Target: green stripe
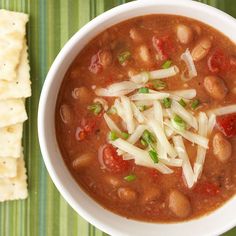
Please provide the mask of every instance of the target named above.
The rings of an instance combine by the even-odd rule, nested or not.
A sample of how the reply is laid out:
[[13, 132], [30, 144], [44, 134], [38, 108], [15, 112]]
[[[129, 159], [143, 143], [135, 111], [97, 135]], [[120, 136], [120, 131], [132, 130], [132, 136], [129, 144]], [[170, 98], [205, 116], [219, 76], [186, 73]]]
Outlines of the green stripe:
[[[74, 211], [65, 201], [60, 195], [48, 175], [40, 153], [37, 135], [37, 109], [41, 89], [47, 73], [52, 63], [59, 51], [71, 36], [90, 20], [105, 11], [129, 1], [121, 0], [0, 0], [0, 8], [12, 10], [28, 12], [30, 15], [30, 21], [27, 27], [27, 35], [29, 50], [33, 96], [27, 100], [26, 106], [29, 115], [29, 119], [24, 126], [24, 137], [23, 141], [27, 170], [29, 178], [28, 182], [30, 195], [28, 199], [24, 201], [20, 201], [0, 203], [0, 236], [77, 236], [103, 236], [107, 235], [89, 224]], [[236, 17], [236, 4], [235, 0], [201, 0], [199, 1], [214, 6], [229, 13]], [[224, 235], [231, 236], [236, 235], [236, 228]]]

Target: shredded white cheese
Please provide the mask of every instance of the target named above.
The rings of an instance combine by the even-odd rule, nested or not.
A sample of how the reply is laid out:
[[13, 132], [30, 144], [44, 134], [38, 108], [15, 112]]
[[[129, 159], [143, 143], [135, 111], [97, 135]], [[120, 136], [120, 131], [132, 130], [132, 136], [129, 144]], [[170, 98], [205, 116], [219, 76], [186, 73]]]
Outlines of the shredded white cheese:
[[161, 104], [159, 101], [154, 101], [153, 104], [154, 118], [158, 121], [159, 121], [163, 129], [164, 126], [163, 123], [163, 112]]
[[215, 126], [216, 122], [216, 115], [214, 114], [210, 114], [208, 122], [208, 131], [207, 129], [208, 138], [210, 136]]
[[[201, 146], [198, 146], [197, 149], [197, 157], [194, 166], [195, 182], [197, 181], [202, 171], [205, 160], [206, 152], [207, 150]], [[208, 119], [205, 113], [204, 112], [200, 112], [199, 115], [199, 120], [198, 118], [199, 124], [199, 135], [204, 136], [202, 137], [207, 137], [208, 127]]]
[[111, 85], [110, 85], [106, 88], [97, 88], [95, 89], [95, 93], [97, 96], [112, 97], [120, 96], [125, 95], [130, 93], [136, 89], [137, 89], [144, 86], [141, 84], [137, 84], [133, 82], [129, 81], [122, 81], [124, 82], [115, 83]]
[[182, 80], [188, 80], [192, 79], [192, 78], [197, 76], [197, 73], [195, 65], [193, 59], [189, 50], [190, 49], [186, 49], [186, 51], [182, 54], [180, 58], [184, 61], [187, 67], [188, 71], [188, 78]]
[[174, 136], [173, 139], [173, 143], [174, 141], [175, 148], [178, 154], [179, 158], [183, 160], [182, 169], [183, 167], [183, 175], [189, 188], [193, 188], [192, 187], [194, 184], [194, 175], [189, 159], [187, 152], [185, 148], [183, 140], [181, 136]]
[[142, 93], [138, 93], [131, 96], [130, 95], [130, 99], [134, 101], [147, 100], [158, 100], [163, 99], [169, 97], [169, 94], [167, 93], [157, 92], [155, 93], [148, 93], [146, 94]]
[[171, 110], [172, 108], [173, 113], [177, 114], [178, 115], [188, 124], [196, 130], [198, 130], [198, 125], [197, 120], [193, 115], [177, 102], [176, 101], [172, 101]]
[[159, 171], [164, 174], [169, 174], [173, 173], [173, 171], [165, 165], [160, 162], [158, 163], [154, 163], [150, 157], [147, 151], [141, 149], [137, 147], [122, 139], [119, 138], [111, 142], [112, 145], [125, 152], [131, 155], [129, 156], [132, 157], [133, 157], [136, 164], [157, 169]]
[[128, 97], [122, 96], [121, 97], [121, 105], [122, 103], [124, 113], [122, 114], [124, 115], [123, 119], [125, 122], [127, 126], [128, 133], [131, 134], [134, 132], [135, 128], [135, 123], [134, 119], [133, 114], [131, 103]]
[[199, 145], [207, 149], [208, 149], [208, 144], [209, 140], [207, 138], [194, 133], [186, 130], [185, 131], [181, 131], [174, 128], [171, 123], [170, 121], [165, 121], [164, 124], [168, 126], [168, 127], [172, 129], [178, 134], [180, 134], [180, 135], [194, 144], [194, 143]]
[[194, 99], [192, 98], [196, 97], [196, 90], [194, 89], [185, 89], [187, 90], [182, 90], [168, 91], [166, 92], [170, 94], [170, 98], [174, 99], [179, 101], [181, 98], [184, 99]]
[[155, 120], [151, 120], [147, 121], [147, 124], [153, 131], [157, 139], [159, 140], [160, 144], [164, 147], [166, 151], [169, 155], [169, 156], [173, 158], [177, 156], [177, 154], [175, 150], [171, 144], [169, 142], [162, 127], [161, 126], [160, 122], [159, 122]]
[[132, 101], [131, 104], [131, 105], [133, 113], [135, 118], [139, 123], [143, 123], [145, 121], [145, 117], [143, 115], [137, 107]]
[[228, 115], [226, 114], [236, 113], [236, 104], [232, 104], [234, 105], [230, 105], [214, 109], [210, 110], [206, 113], [208, 113], [208, 115], [213, 114], [217, 115], [215, 116]]
[[179, 68], [176, 66], [172, 66], [166, 69], [161, 69], [153, 71], [150, 71], [149, 74], [149, 79], [151, 80], [158, 79], [162, 79], [174, 76], [179, 73]]
[[105, 112], [103, 116], [105, 120], [107, 125], [111, 131], [114, 131], [120, 134], [121, 132], [121, 131], [112, 119], [111, 119]]

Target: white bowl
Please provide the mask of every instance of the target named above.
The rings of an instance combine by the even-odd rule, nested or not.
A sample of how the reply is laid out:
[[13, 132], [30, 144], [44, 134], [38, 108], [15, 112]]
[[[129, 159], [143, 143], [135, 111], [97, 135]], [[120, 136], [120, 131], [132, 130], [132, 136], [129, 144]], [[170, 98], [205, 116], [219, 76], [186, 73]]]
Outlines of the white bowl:
[[226, 231], [236, 225], [236, 219], [235, 215], [236, 209], [236, 197], [233, 198], [220, 208], [209, 215], [193, 220], [185, 222], [168, 224], [158, 223], [149, 223], [130, 220], [115, 214], [103, 208], [87, 195], [78, 185], [72, 177], [62, 159], [58, 146], [55, 134], [54, 114], [57, 95], [65, 73], [76, 56], [91, 39], [106, 28], [125, 20], [138, 16], [150, 14], [172, 14], [186, 16], [196, 19], [214, 27], [229, 37], [232, 41], [236, 42], [236, 20], [223, 12], [214, 8], [201, 3], [183, 0], [163, 0], [153, 1], [141, 0], [119, 6], [102, 14], [90, 22], [77, 32], [67, 43], [63, 48], [55, 60], [48, 74], [44, 84], [40, 99], [38, 115], [38, 129], [40, 145], [45, 164], [52, 179], [59, 191], [66, 200], [79, 214], [93, 225], [111, 235], [133, 235], [137, 236], [146, 235], [176, 235], [188, 235], [195, 236], [204, 235], [218, 235]]

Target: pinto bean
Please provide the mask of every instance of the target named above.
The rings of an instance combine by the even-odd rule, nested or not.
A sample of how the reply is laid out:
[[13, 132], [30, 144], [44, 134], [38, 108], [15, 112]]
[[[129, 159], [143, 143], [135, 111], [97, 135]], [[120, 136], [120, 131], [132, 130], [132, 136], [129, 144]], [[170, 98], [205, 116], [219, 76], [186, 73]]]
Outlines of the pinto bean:
[[139, 50], [139, 56], [142, 61], [146, 63], [150, 63], [151, 58], [150, 53], [146, 45], [141, 45], [138, 50]]
[[191, 205], [189, 200], [184, 194], [177, 190], [172, 190], [169, 196], [169, 208], [177, 217], [184, 218], [188, 216], [190, 214], [191, 210]]
[[213, 138], [213, 152], [217, 159], [222, 162], [225, 162], [231, 157], [232, 153], [232, 146], [230, 142], [225, 138], [223, 134], [219, 132], [220, 133], [216, 133]]
[[85, 153], [81, 155], [80, 155], [73, 160], [72, 165], [75, 170], [79, 170], [90, 165], [90, 164], [94, 158], [94, 154], [92, 153]]
[[110, 175], [106, 175], [108, 176], [105, 176], [105, 182], [109, 184], [110, 185], [115, 188], [120, 186], [121, 184], [120, 178], [119, 180], [117, 177], [115, 177]]
[[70, 105], [64, 104], [62, 106], [61, 104], [60, 111], [60, 116], [62, 120], [65, 124], [70, 124], [72, 121], [72, 112], [70, 107], [68, 106]]
[[112, 54], [110, 50], [102, 50], [99, 54], [100, 62], [104, 68], [109, 67], [107, 66], [111, 65], [112, 61]]
[[141, 199], [141, 202], [145, 204], [146, 203], [148, 203], [159, 199], [161, 194], [160, 189], [155, 187], [156, 188], [152, 187], [154, 188], [150, 188], [146, 190], [145, 191]]
[[78, 100], [80, 103], [81, 104], [87, 104], [91, 102], [91, 98], [92, 92], [87, 88], [83, 86], [82, 87], [74, 88], [72, 92], [72, 96], [73, 98]]
[[214, 76], [206, 76], [204, 80], [204, 87], [210, 96], [215, 99], [220, 100], [224, 99], [228, 92], [228, 89], [224, 81], [220, 77]]
[[177, 37], [179, 41], [183, 44], [187, 44], [191, 42], [193, 38], [193, 32], [191, 28], [185, 25], [181, 24], [179, 26], [178, 24], [176, 31], [177, 29]]
[[211, 47], [212, 43], [210, 39], [208, 38], [205, 38], [201, 39], [193, 49], [191, 53], [192, 56], [194, 61], [197, 61], [195, 62], [202, 60], [208, 53]]
[[131, 28], [129, 32], [130, 38], [135, 42], [141, 42], [142, 41], [142, 37], [140, 33], [139, 33], [137, 29], [133, 28]]
[[128, 202], [134, 201], [137, 197], [137, 193], [135, 191], [128, 187], [120, 187], [117, 191], [117, 193], [120, 199], [125, 201]]

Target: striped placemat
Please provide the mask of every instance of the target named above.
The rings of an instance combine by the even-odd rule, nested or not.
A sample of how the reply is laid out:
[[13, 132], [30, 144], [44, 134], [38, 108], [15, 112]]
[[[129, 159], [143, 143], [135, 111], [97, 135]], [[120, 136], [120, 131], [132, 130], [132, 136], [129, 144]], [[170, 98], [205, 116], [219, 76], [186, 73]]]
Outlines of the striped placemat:
[[[16, 201], [4, 203], [0, 203], [0, 236], [72, 236], [76, 235], [83, 236], [101, 236], [106, 234], [97, 229], [88, 223], [76, 213], [65, 201], [60, 195], [51, 180], [44, 165], [40, 152], [37, 135], [37, 110], [40, 93], [46, 75], [56, 55], [70, 37], [92, 18], [113, 7], [129, 1], [121, 0], [0, 0], [0, 8], [2, 8], [29, 13], [30, 19], [27, 29], [28, 40], [30, 56], [31, 72], [33, 96], [28, 100], [27, 105], [29, 119], [25, 126], [24, 140], [25, 154], [29, 180], [30, 197], [25, 201]], [[236, 0], [201, 0], [203, 2], [216, 7], [236, 17]], [[236, 228], [224, 234], [228, 236], [236, 235]]]

